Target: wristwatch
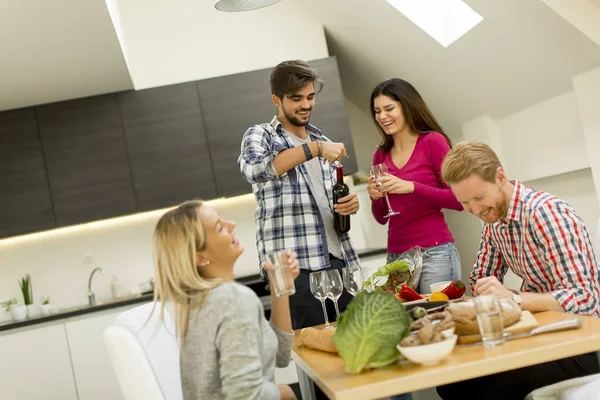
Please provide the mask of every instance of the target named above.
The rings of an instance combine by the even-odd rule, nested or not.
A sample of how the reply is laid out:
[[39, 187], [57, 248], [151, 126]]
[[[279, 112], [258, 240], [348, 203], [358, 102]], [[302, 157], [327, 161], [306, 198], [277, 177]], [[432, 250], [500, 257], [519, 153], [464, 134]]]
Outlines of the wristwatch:
[[512, 296], [512, 300], [519, 305], [523, 304], [522, 303], [522, 298], [518, 292], [514, 291]]

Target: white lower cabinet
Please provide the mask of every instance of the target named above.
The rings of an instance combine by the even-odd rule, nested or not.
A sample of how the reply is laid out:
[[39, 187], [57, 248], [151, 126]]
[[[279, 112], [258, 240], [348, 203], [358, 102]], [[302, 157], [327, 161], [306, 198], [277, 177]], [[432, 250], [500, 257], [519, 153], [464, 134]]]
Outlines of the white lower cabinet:
[[60, 323], [55, 325], [27, 330], [20, 330], [11, 334], [0, 335], [0, 399], [5, 400], [77, 400], [77, 394], [73, 376], [73, 372], [69, 356], [69, 349], [64, 324]]
[[92, 314], [87, 317], [69, 321], [65, 323], [68, 338], [72, 364], [79, 400], [124, 400], [107, 351], [103, 335], [106, 328], [113, 323], [118, 315], [131, 307], [118, 309], [101, 315]]

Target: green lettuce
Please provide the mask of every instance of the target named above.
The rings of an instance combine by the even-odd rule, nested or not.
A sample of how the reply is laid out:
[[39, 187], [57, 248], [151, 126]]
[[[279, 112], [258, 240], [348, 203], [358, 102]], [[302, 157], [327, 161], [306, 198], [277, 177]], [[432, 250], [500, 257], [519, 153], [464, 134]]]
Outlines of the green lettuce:
[[396, 346], [409, 332], [411, 321], [402, 303], [393, 294], [382, 292], [371, 292], [361, 291], [349, 304], [346, 310], [339, 315], [336, 332], [332, 338], [341, 357], [344, 361], [346, 370], [350, 373], [359, 373], [365, 368], [376, 368], [390, 364], [398, 360], [399, 354]]
[[[412, 275], [410, 270], [410, 266], [405, 260], [397, 260], [379, 268], [365, 283], [365, 287], [373, 287], [377, 290], [384, 291], [389, 291], [395, 293], [399, 292], [401, 283], [406, 283], [414, 289], [412, 286]], [[380, 286], [373, 286], [373, 280], [378, 277], [388, 277], [388, 279], [384, 285]]]

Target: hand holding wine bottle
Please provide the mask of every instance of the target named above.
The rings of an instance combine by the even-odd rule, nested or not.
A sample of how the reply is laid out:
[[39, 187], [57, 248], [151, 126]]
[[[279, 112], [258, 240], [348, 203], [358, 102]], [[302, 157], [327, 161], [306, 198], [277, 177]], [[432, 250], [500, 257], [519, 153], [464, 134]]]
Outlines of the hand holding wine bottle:
[[358, 198], [356, 193], [350, 193], [347, 185], [343, 181], [343, 168], [341, 164], [336, 167], [337, 180], [333, 187], [333, 200], [335, 213], [334, 214], [334, 223], [336, 231], [342, 233], [350, 231], [350, 214], [354, 214], [358, 211], [359, 205]]

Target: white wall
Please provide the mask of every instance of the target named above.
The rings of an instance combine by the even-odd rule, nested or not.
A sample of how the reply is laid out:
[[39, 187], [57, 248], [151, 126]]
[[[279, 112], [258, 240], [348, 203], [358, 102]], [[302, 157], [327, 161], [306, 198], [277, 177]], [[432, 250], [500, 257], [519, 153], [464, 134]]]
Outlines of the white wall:
[[270, 7], [243, 13], [226, 13], [215, 10], [213, 0], [182, 0], [158, 1], [136, 0], [119, 1], [111, 0], [109, 7], [135, 88], [140, 89], [214, 77], [271, 67], [286, 59], [298, 59], [311, 60], [329, 57], [322, 24], [319, 20], [311, 16], [293, 1], [285, 1]]

